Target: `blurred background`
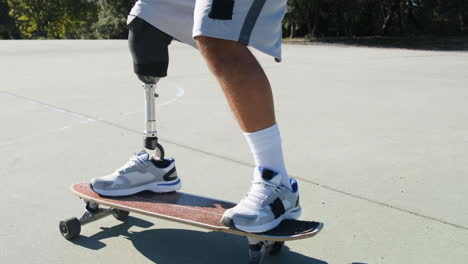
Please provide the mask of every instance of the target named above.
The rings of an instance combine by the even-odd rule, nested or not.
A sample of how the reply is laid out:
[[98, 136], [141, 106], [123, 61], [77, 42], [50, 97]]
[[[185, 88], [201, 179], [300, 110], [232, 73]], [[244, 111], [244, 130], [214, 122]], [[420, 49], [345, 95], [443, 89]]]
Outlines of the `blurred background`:
[[[326, 40], [344, 40], [349, 39], [384, 38], [431, 38], [466, 37], [468, 32], [468, 0], [289, 0], [287, 12], [283, 24], [285, 38], [298, 39], [303, 41]], [[127, 37], [126, 17], [135, 0], [0, 0], [0, 39], [122, 39]]]

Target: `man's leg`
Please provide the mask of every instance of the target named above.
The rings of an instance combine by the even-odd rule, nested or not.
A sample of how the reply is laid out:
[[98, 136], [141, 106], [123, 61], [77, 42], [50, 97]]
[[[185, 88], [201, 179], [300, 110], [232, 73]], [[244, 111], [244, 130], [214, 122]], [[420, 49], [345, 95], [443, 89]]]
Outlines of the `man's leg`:
[[243, 131], [247, 133], [255, 132], [272, 126], [276, 123], [275, 119], [273, 99], [270, 84], [262, 68], [248, 48], [242, 43], [226, 40], [200, 36], [196, 38], [196, 42], [202, 55], [206, 60], [210, 69], [214, 74], [224, 91], [230, 105], [236, 116]]
[[196, 42], [202, 55], [223, 89], [229, 103], [238, 120], [255, 159], [256, 167], [254, 171], [254, 182], [248, 195], [233, 209], [226, 211], [223, 217], [223, 223], [250, 232], [263, 232], [275, 227], [284, 219], [299, 217], [301, 212], [298, 195], [297, 184], [294, 180], [290, 180], [286, 171], [283, 157], [279, 129], [276, 124], [273, 99], [271, 87], [265, 73], [256, 59], [246, 46], [238, 42], [207, 37], [197, 37]]
[[266, 75], [262, 68], [254, 56], [244, 44], [238, 42], [208, 37], [197, 37], [196, 41], [200, 51], [206, 60], [210, 69], [214, 74], [223, 89], [231, 108], [235, 114], [250, 146], [257, 166], [273, 170], [282, 174], [282, 183], [286, 186], [290, 185], [285, 166], [282, 151], [280, 134], [275, 118], [273, 97], [271, 87]]

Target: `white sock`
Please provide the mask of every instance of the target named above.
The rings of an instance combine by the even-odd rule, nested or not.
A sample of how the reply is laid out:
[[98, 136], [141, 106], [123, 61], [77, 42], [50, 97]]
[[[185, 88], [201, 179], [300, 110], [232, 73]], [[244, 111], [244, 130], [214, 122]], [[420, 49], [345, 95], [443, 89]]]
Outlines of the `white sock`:
[[276, 124], [270, 127], [256, 132], [250, 133], [243, 133], [249, 145], [255, 161], [256, 166], [272, 170], [281, 174], [282, 176], [281, 182], [283, 186], [291, 187], [288, 175], [285, 166], [282, 149], [281, 137], [278, 125]]

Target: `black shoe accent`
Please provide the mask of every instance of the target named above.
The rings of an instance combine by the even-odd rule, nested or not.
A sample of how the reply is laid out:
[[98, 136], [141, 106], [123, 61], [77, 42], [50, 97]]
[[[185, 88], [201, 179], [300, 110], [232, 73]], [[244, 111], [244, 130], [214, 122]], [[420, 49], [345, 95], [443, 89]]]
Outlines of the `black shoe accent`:
[[270, 180], [277, 175], [277, 173], [271, 170], [267, 169], [263, 169], [262, 174], [262, 178], [265, 180]]
[[298, 191], [298, 185], [296, 181], [295, 180], [293, 184], [291, 184], [292, 191], [294, 192], [294, 193]]
[[323, 227], [323, 223], [310, 221], [305, 221], [286, 219], [281, 222], [280, 225], [273, 229], [263, 233], [260, 235], [273, 236], [291, 236], [292, 234], [297, 235], [313, 232], [319, 232]]
[[176, 169], [175, 167], [172, 169], [163, 176], [163, 179], [166, 181], [172, 181], [177, 179]]
[[159, 168], [165, 168], [169, 166], [173, 161], [173, 160], [164, 159], [162, 160], [150, 159], [150, 160], [153, 164], [155, 166]]
[[298, 196], [296, 204], [296, 207], [299, 207], [300, 206], [299, 197], [300, 196]]
[[281, 200], [278, 197], [277, 200], [276, 198], [272, 204], [270, 204], [270, 206], [272, 211], [275, 217], [276, 220], [278, 218], [285, 213], [285, 209], [283, 204]]
[[230, 217], [223, 217], [221, 221], [224, 225], [231, 228], [236, 229], [234, 223], [233, 219]]

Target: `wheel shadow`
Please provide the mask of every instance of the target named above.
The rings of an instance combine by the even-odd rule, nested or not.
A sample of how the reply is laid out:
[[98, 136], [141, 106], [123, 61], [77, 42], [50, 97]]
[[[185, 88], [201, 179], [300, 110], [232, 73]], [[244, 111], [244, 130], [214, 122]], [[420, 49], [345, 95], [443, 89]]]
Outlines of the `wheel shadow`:
[[[159, 264], [185, 263], [202, 264], [230, 264], [247, 263], [249, 259], [247, 239], [236, 235], [218, 232], [206, 232], [182, 229], [148, 229], [140, 232], [128, 231], [131, 227], [135, 226], [146, 228], [153, 226], [153, 223], [130, 216], [126, 222], [110, 228], [101, 228], [101, 231], [89, 237], [81, 236], [71, 242], [75, 244], [93, 250], [99, 250], [107, 245], [101, 241], [108, 238], [117, 237], [125, 238], [131, 241], [136, 250], [137, 250], [150, 261]], [[274, 256], [267, 256], [265, 260], [265, 264], [293, 263], [322, 264], [327, 264], [327, 262], [313, 258], [291, 251], [286, 244], [280, 253]]]
[[[248, 248], [248, 243], [246, 239], [239, 236], [217, 232], [203, 232], [191, 230], [177, 229], [153, 229], [135, 233], [128, 238], [139, 252], [153, 262], [159, 264], [174, 263], [213, 264], [230, 264], [247, 263], [249, 259]], [[306, 256], [292, 251], [286, 245], [279, 254], [275, 256], [268, 256], [265, 260], [265, 264], [272, 263], [290, 263], [327, 264], [327, 262]]]
[[126, 221], [114, 226], [110, 227], [100, 227], [101, 231], [91, 236], [87, 236], [81, 235], [75, 239], [69, 241], [75, 244], [92, 250], [98, 250], [106, 246], [106, 244], [100, 241], [109, 238], [122, 236], [124, 237], [128, 237], [132, 235], [128, 230], [134, 226], [142, 228], [148, 228], [154, 225], [154, 224], [148, 221], [135, 217], [129, 216]]

